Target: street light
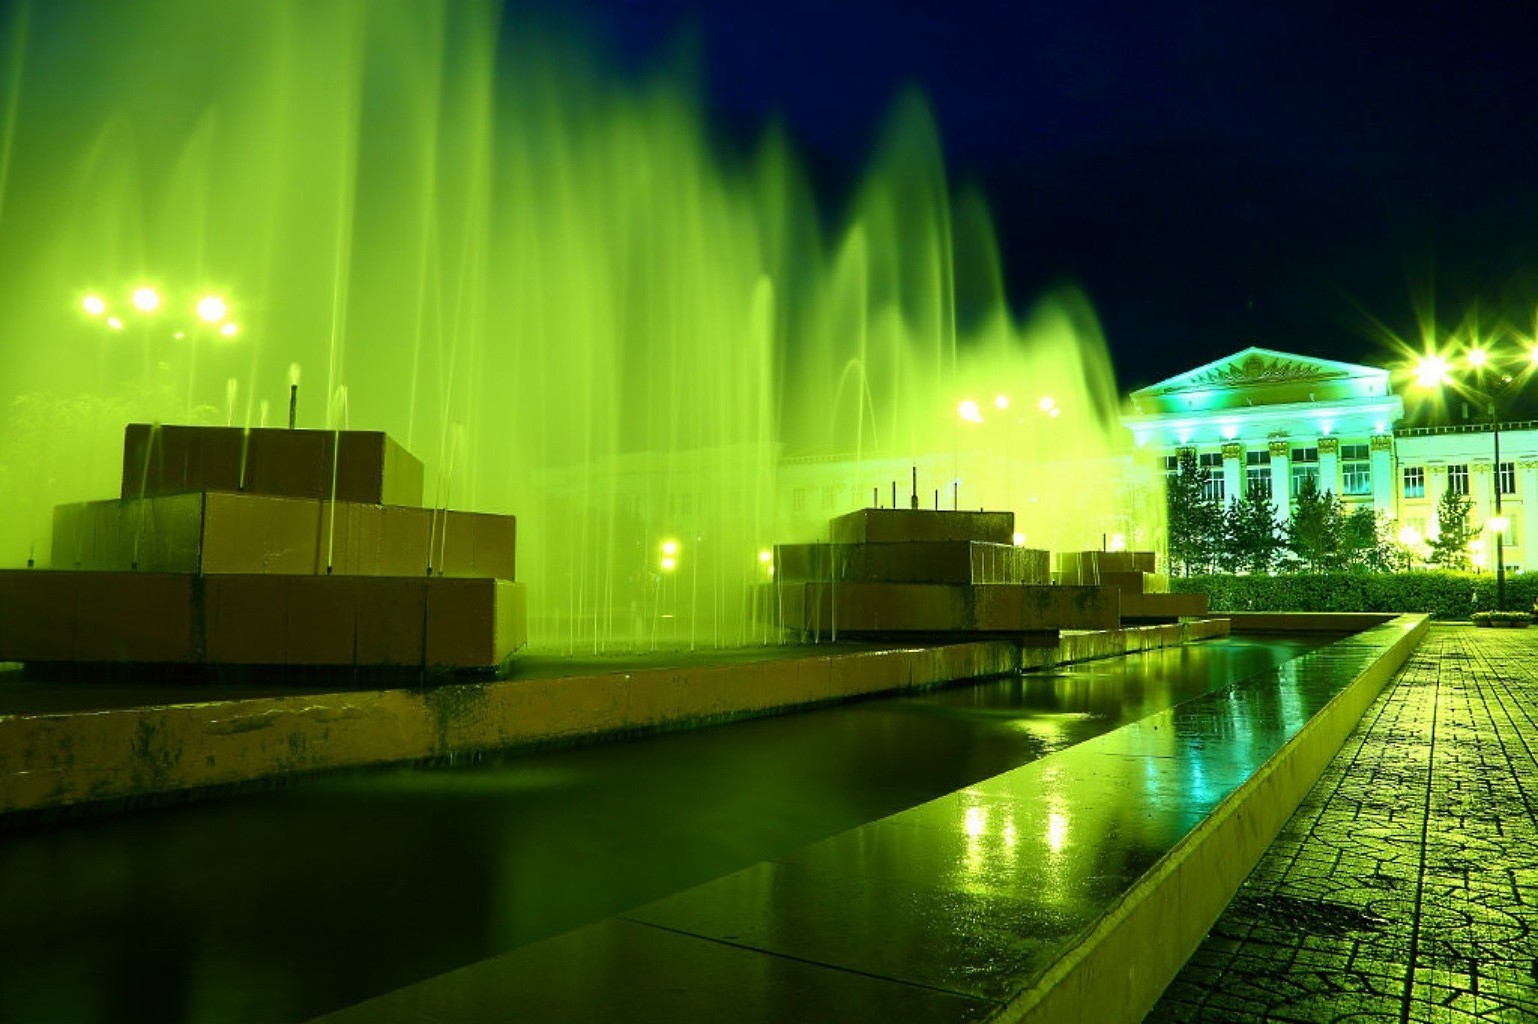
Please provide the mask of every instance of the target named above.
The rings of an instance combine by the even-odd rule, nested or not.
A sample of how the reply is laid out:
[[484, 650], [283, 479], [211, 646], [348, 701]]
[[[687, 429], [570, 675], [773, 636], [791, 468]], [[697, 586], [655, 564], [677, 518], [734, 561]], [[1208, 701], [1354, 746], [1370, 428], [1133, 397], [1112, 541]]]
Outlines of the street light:
[[[221, 295], [206, 293], [194, 301], [188, 296], [167, 298], [153, 286], [145, 284], [132, 289], [128, 295], [128, 304], [131, 308], [125, 315], [143, 327], [146, 373], [151, 365], [150, 323], [172, 309], [171, 336], [178, 341], [195, 338], [193, 328], [205, 329], [225, 339], [233, 339], [240, 333], [241, 327], [229, 318], [229, 304]], [[82, 297], [80, 307], [89, 317], [98, 318], [110, 331], [122, 331], [128, 326], [123, 317], [111, 312], [112, 308], [101, 293], [91, 292]], [[196, 371], [196, 345], [189, 343], [187, 361], [187, 412], [191, 415]], [[190, 315], [191, 319], [178, 322], [178, 317]]]
[[[1502, 512], [1499, 399], [1518, 382], [1518, 377], [1502, 369], [1502, 365], [1511, 363], [1510, 354], [1496, 351], [1476, 342], [1470, 345], [1464, 357], [1468, 371], [1478, 380], [1488, 373], [1495, 375], [1494, 385], [1488, 389], [1452, 377], [1453, 364], [1443, 356], [1433, 353], [1422, 357], [1412, 369], [1416, 384], [1426, 390], [1449, 384], [1461, 394], [1479, 401], [1491, 424], [1493, 444], [1493, 515], [1486, 521], [1486, 528], [1494, 531], [1497, 586], [1496, 610], [1505, 610], [1504, 532], [1510, 522]], [[1538, 345], [1527, 352], [1527, 367], [1519, 374], [1523, 380], [1538, 367]]]

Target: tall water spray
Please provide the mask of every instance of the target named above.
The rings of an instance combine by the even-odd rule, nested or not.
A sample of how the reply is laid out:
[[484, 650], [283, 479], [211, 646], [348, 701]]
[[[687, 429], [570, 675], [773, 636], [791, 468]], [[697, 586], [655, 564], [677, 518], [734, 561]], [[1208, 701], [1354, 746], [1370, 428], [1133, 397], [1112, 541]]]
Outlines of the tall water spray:
[[[771, 130], [747, 156], [715, 144], [690, 85], [665, 74], [641, 83], [602, 74], [576, 45], [502, 22], [490, 3], [58, 2], [15, 7], [0, 49], [0, 393], [0, 564], [20, 564], [46, 547], [51, 506], [114, 493], [122, 424], [130, 419], [250, 424], [287, 402], [292, 365], [304, 368], [298, 425], [335, 427], [344, 401], [351, 426], [388, 430], [427, 462], [432, 502], [519, 516], [519, 575], [529, 584], [533, 637], [571, 650], [739, 644], [754, 639], [750, 593], [766, 576], [758, 554], [776, 541], [806, 538], [823, 518], [780, 486], [785, 466], [818, 459], [840, 468], [832, 512], [867, 504], [894, 464], [925, 466], [925, 488], [965, 506], [1016, 507], [1031, 544], [1097, 547], [1110, 524], [1129, 522], [1139, 498], [1101, 487], [1115, 443], [1115, 386], [1091, 312], [1072, 294], [1044, 301], [1020, 324], [1005, 304], [991, 229], [979, 199], [953, 200], [929, 112], [917, 96], [902, 98], [844, 222], [826, 230], [788, 142]], [[242, 330], [229, 337], [191, 314], [198, 295], [221, 294]], [[136, 310], [126, 296], [145, 285], [164, 297], [157, 311]], [[86, 295], [104, 296], [109, 309], [87, 312]], [[970, 399], [988, 414], [958, 416]]]

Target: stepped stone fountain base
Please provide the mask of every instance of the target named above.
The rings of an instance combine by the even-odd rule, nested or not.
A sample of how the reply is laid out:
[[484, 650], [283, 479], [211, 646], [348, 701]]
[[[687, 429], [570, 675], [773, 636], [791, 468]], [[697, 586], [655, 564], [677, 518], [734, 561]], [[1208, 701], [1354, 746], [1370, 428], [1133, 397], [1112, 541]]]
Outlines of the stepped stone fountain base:
[[1013, 512], [971, 512], [912, 509], [861, 509], [830, 521], [831, 544], [778, 545], [774, 554], [775, 580], [762, 600], [771, 621], [784, 628], [819, 636], [1012, 636], [1029, 643], [1053, 643], [1062, 629], [1089, 630], [1114, 629], [1119, 623], [1118, 590], [1097, 584], [1054, 585], [1049, 574], [1049, 552], [1013, 545]]
[[135, 423], [126, 429], [122, 497], [56, 508], [49, 569], [0, 570], [0, 660], [51, 663], [455, 669], [497, 669], [527, 640], [524, 586], [514, 580], [516, 525], [513, 517], [421, 508], [422, 465], [382, 433], [197, 427], [155, 427]]

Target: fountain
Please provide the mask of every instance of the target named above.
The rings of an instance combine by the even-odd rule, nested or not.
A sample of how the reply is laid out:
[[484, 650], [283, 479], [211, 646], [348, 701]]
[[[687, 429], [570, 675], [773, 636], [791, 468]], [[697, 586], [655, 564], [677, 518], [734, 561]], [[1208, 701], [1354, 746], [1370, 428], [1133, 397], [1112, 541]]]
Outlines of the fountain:
[[[773, 129], [746, 155], [718, 143], [690, 84], [676, 75], [616, 75], [552, 30], [502, 19], [494, 3], [265, 3], [245, 6], [152, 0], [137, 5], [23, 4], [0, 27], [0, 74], [10, 98], [0, 115], [0, 441], [0, 565], [47, 561], [54, 508], [110, 493], [122, 423], [155, 421], [259, 428], [297, 361], [329, 397], [346, 388], [351, 415], [423, 454], [426, 504], [517, 515], [531, 642], [570, 652], [733, 646], [762, 640], [752, 597], [766, 578], [760, 554], [776, 542], [820, 540], [825, 523], [918, 466], [940, 502], [1013, 511], [1032, 545], [1060, 550], [1095, 547], [1108, 530], [1147, 547], [1161, 524], [1133, 510], [1158, 505], [1119, 483], [1115, 386], [1093, 316], [1082, 298], [1062, 290], [1019, 319], [1006, 304], [989, 220], [980, 198], [951, 196], [935, 128], [918, 96], [900, 97], [872, 164], [838, 228], [825, 226], [788, 142]], [[225, 296], [240, 333], [210, 332], [185, 312], [206, 289]], [[296, 425], [340, 430], [343, 412], [328, 400]], [[126, 297], [146, 285], [168, 297], [155, 312], [134, 309]], [[958, 418], [968, 400], [982, 416]]]
[[125, 432], [120, 498], [59, 505], [53, 512], [51, 569], [0, 569], [0, 660], [96, 665], [261, 666], [430, 672], [500, 669], [526, 638], [523, 587], [515, 581], [514, 517], [421, 508], [422, 464], [384, 434], [372, 431], [132, 425]]

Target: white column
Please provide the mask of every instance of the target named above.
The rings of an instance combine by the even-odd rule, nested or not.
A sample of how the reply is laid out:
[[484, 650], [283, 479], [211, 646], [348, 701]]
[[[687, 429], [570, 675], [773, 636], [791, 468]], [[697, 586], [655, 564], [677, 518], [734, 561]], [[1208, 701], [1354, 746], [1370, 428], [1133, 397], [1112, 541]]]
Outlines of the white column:
[[1517, 462], [1517, 492], [1514, 497], [1520, 499], [1522, 523], [1517, 540], [1522, 553], [1521, 563], [1525, 572], [1538, 571], [1538, 459], [1524, 459]]
[[1439, 510], [1442, 496], [1446, 488], [1447, 474], [1446, 464], [1428, 464], [1426, 468], [1426, 495], [1430, 505], [1430, 514], [1428, 518], [1428, 536], [1440, 533]]
[[1278, 440], [1269, 442], [1270, 464], [1273, 487], [1272, 500], [1275, 506], [1275, 517], [1278, 523], [1285, 523], [1290, 517], [1291, 504], [1290, 487], [1290, 441]]
[[1339, 438], [1323, 437], [1317, 441], [1319, 456], [1319, 488], [1321, 492], [1329, 491], [1339, 496], [1342, 492], [1339, 464]]
[[1245, 472], [1243, 463], [1245, 450], [1244, 445], [1238, 442], [1228, 442], [1222, 445], [1225, 504], [1238, 500], [1244, 495]]
[[[1493, 488], [1496, 484], [1491, 472], [1491, 462], [1475, 462], [1470, 465], [1469, 496], [1472, 500], [1471, 517], [1471, 527], [1480, 529], [1494, 513], [1494, 501]], [[1493, 553], [1493, 541], [1490, 547]]]
[[1399, 519], [1398, 496], [1401, 492], [1392, 447], [1392, 435], [1373, 435], [1370, 440], [1372, 487], [1375, 514]]

